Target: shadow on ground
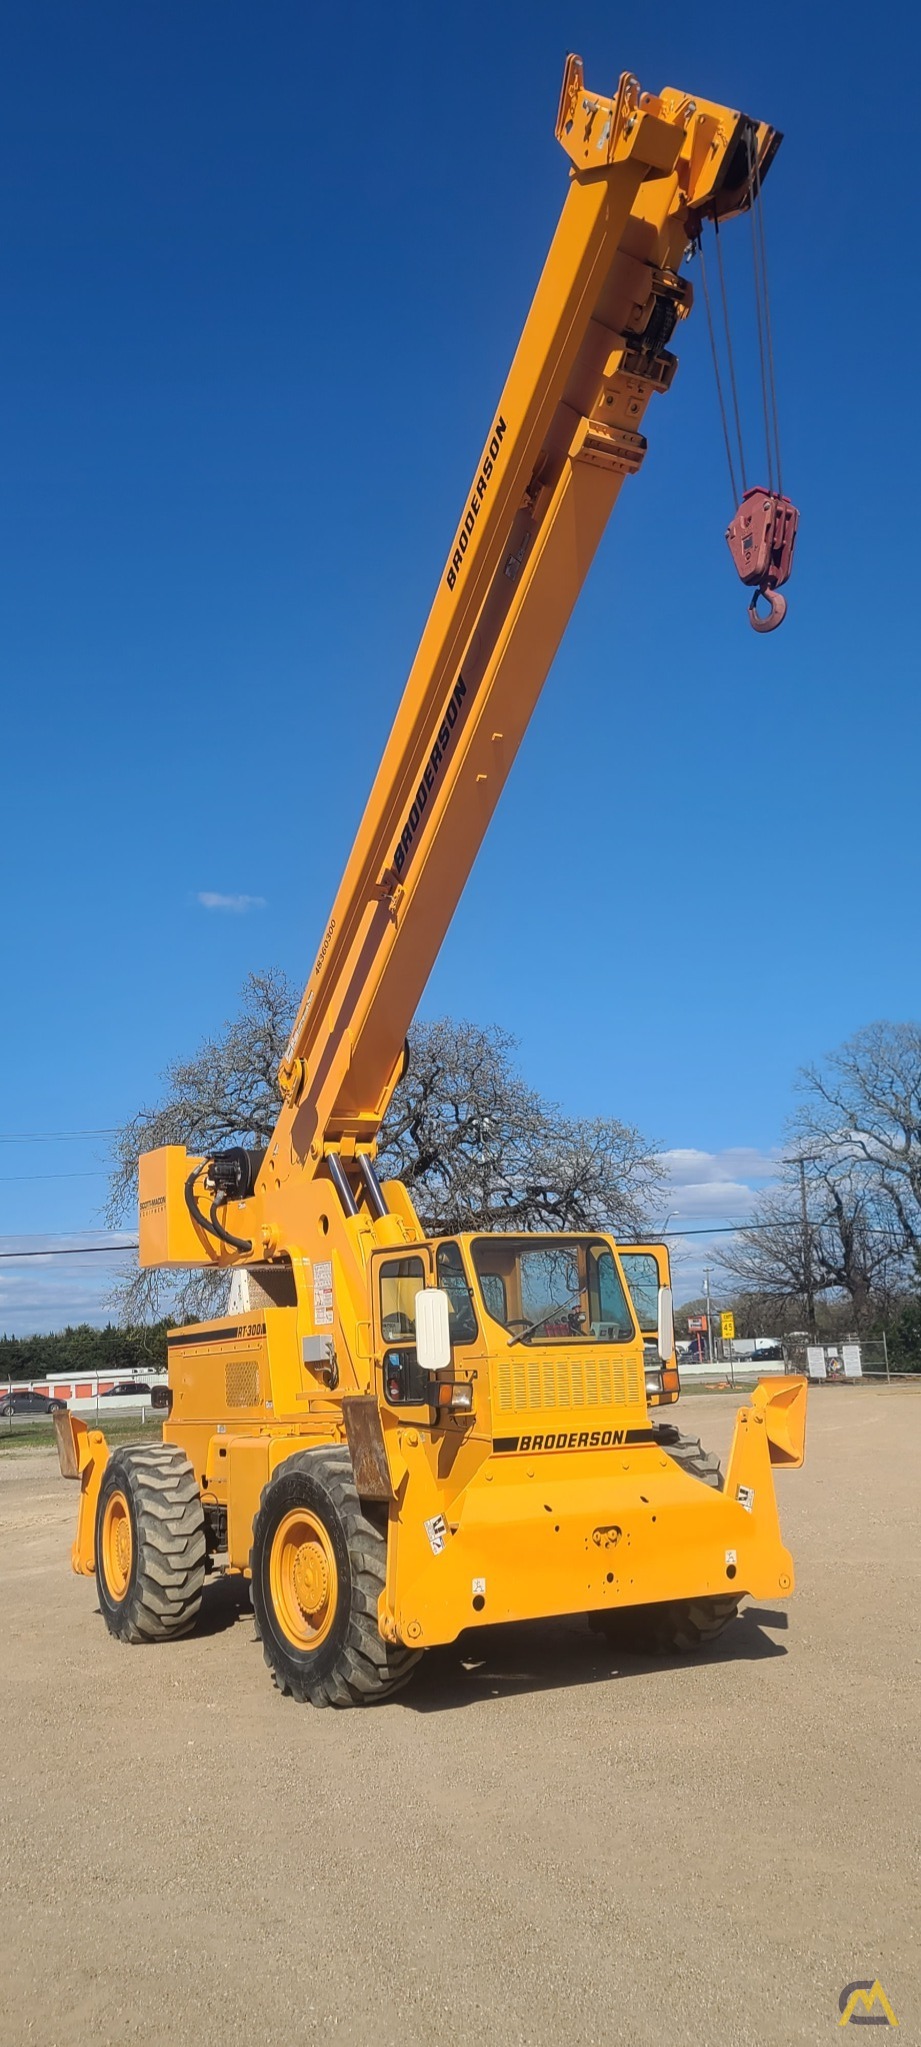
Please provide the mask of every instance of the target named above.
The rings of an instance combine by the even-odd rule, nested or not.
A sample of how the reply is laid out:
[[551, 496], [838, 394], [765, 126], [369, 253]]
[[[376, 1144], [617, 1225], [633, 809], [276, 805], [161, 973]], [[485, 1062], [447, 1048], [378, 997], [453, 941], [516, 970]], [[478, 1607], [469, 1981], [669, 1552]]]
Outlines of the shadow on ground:
[[[462, 1634], [455, 1643], [426, 1651], [405, 1690], [392, 1703], [423, 1713], [451, 1711], [493, 1699], [611, 1682], [691, 1666], [768, 1660], [788, 1653], [783, 1645], [772, 1640], [766, 1630], [780, 1631], [788, 1628], [787, 1612], [748, 1605], [715, 1643], [693, 1652], [657, 1655], [610, 1642], [580, 1617], [481, 1627]], [[176, 1640], [176, 1650], [199, 1639], [219, 1635], [242, 1621], [249, 1624], [252, 1640], [256, 1640], [248, 1581], [235, 1576], [218, 1576], [205, 1583], [199, 1617], [189, 1634]]]
[[666, 1670], [725, 1663], [760, 1661], [786, 1655], [785, 1646], [772, 1640], [765, 1629], [786, 1629], [786, 1612], [748, 1606], [715, 1643], [692, 1653], [657, 1655], [615, 1647], [581, 1621], [519, 1623], [475, 1630], [461, 1636], [456, 1643], [428, 1651], [409, 1685], [395, 1702], [420, 1713], [437, 1712], [478, 1704], [487, 1699], [625, 1680]]
[[187, 1635], [174, 1638], [176, 1647], [181, 1649], [184, 1643], [223, 1633], [241, 1620], [253, 1621], [249, 1582], [235, 1575], [216, 1577], [205, 1582], [201, 1606], [194, 1626]]

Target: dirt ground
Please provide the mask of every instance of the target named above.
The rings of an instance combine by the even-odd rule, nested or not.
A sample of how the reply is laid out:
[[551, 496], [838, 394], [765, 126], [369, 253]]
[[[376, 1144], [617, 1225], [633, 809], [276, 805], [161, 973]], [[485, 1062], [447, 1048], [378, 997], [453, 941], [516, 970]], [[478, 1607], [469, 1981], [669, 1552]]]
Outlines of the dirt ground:
[[[919, 1470], [921, 1391], [834, 1387], [813, 1392], [805, 1469], [778, 1476], [782, 1518], [800, 1581], [788, 1613], [753, 1608], [698, 1661], [652, 1663], [614, 1653], [576, 1621], [481, 1632], [429, 1657], [401, 1700], [367, 1712], [311, 1712], [274, 1693], [246, 1610], [227, 1585], [211, 1587], [199, 1632], [178, 1644], [132, 1650], [110, 1639], [97, 1613], [95, 1587], [68, 1570], [75, 1496], [47, 1451], [7, 1451], [0, 1460], [0, 1605], [5, 1735], [0, 1781], [0, 2040], [44, 2047], [231, 2047], [333, 2040], [377, 2047], [486, 2047], [828, 2042], [836, 2038], [842, 1987], [879, 1977], [907, 2042], [921, 2031], [916, 1895], [919, 1828]], [[736, 1400], [722, 1394], [683, 1402], [683, 1425], [725, 1454]]]

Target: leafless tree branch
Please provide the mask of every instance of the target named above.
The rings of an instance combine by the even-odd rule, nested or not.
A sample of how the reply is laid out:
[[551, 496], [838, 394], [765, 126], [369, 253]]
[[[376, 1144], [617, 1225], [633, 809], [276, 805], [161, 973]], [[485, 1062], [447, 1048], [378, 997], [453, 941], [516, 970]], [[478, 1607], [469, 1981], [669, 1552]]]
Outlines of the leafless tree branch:
[[[572, 1119], [527, 1086], [514, 1064], [515, 1040], [502, 1030], [444, 1019], [412, 1026], [408, 1071], [393, 1096], [379, 1139], [378, 1171], [405, 1182], [426, 1229], [446, 1232], [482, 1228], [525, 1231], [606, 1228], [626, 1237], [642, 1234], [663, 1179], [653, 1149], [637, 1130], [612, 1118]], [[166, 1070], [161, 1102], [131, 1118], [115, 1142], [108, 1208], [109, 1224], [120, 1226], [135, 1209], [139, 1154], [160, 1145], [178, 1142], [203, 1153], [237, 1143], [256, 1146], [269, 1142], [280, 1103], [275, 1076], [296, 1010], [296, 995], [281, 973], [272, 972], [247, 978], [240, 1014], [191, 1058], [176, 1061]], [[145, 1270], [130, 1274], [113, 1299], [123, 1317], [138, 1323], [171, 1312], [183, 1320], [221, 1312], [226, 1296], [227, 1276], [204, 1270], [178, 1275]]]

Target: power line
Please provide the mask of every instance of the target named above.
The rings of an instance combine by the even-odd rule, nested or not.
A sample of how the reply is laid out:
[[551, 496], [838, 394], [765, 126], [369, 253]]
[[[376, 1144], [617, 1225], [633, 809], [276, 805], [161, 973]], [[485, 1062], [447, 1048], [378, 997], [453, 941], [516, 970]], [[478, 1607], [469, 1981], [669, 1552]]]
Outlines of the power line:
[[57, 1258], [74, 1255], [109, 1255], [138, 1249], [138, 1240], [132, 1240], [126, 1243], [74, 1246], [62, 1246], [11, 1252], [7, 1251], [0, 1252], [0, 1260], [16, 1262], [34, 1258]]
[[[802, 1230], [802, 1223], [796, 1215], [788, 1220], [779, 1216], [777, 1222], [723, 1222], [715, 1227], [708, 1223], [695, 1230], [660, 1230], [659, 1239], [669, 1236], [751, 1236], [755, 1230]], [[865, 1236], [890, 1236], [891, 1232], [880, 1222], [864, 1222]], [[830, 1217], [824, 1222], [810, 1222], [810, 1230], [824, 1230], [829, 1227]]]
[[98, 1177], [108, 1177], [108, 1169], [100, 1168], [91, 1170], [46, 1174], [34, 1174], [0, 1175], [0, 1184], [21, 1184], [38, 1181], [56, 1181], [75, 1178]]
[[0, 1231], [0, 1241], [13, 1237], [24, 1242], [34, 1238], [44, 1243], [53, 1238], [70, 1239], [76, 1236], [103, 1238], [106, 1242], [124, 1233], [105, 1228], [94, 1229], [90, 1226], [82, 1226], [79, 1231], [75, 1226], [67, 1230], [23, 1231]]
[[[757, 1223], [740, 1222], [732, 1225], [704, 1225], [682, 1230], [663, 1230], [652, 1235], [652, 1241], [701, 1236], [708, 1237], [745, 1234], [782, 1229], [802, 1230], [799, 1219], [779, 1220]], [[138, 1239], [123, 1242], [70, 1246], [54, 1246], [22, 1251], [0, 1251], [0, 1259], [13, 1261], [26, 1258], [80, 1255], [95, 1255], [139, 1249]], [[890, 1232], [881, 1225], [864, 1225], [867, 1234], [889, 1236]], [[629, 1247], [631, 1241], [649, 1241], [617, 1238], [617, 1243]], [[821, 1229], [823, 1224], [814, 1222], [809, 1225], [812, 1230]]]
[[0, 1143], [19, 1144], [110, 1137], [118, 1135], [118, 1129], [114, 1128], [85, 1129], [70, 1131], [7, 1133], [0, 1133]]

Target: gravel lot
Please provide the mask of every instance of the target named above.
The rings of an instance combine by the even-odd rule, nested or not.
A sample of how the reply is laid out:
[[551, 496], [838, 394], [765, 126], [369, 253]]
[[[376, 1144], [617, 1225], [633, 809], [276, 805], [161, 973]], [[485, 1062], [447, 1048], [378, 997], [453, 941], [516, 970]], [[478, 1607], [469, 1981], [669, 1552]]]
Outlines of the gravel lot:
[[[248, 1614], [228, 1584], [211, 1587], [199, 1633], [178, 1644], [131, 1650], [109, 1639], [96, 1610], [95, 1586], [68, 1570], [75, 1496], [47, 1451], [7, 1450], [0, 1459], [0, 1575], [6, 1738], [0, 1781], [0, 2040], [46, 2047], [326, 2042], [544, 2045], [832, 2042], [845, 1983], [880, 1977], [907, 2041], [921, 2028], [921, 1972], [917, 1955], [919, 1491], [921, 1391], [834, 1387], [813, 1392], [804, 1471], [780, 1474], [781, 1513], [800, 1581], [788, 1614], [752, 1608], [719, 1646], [694, 1663], [651, 1663], [614, 1654], [577, 1621], [481, 1632], [430, 1656], [402, 1700], [364, 1713], [311, 1712], [274, 1694]], [[683, 1401], [682, 1424], [725, 1453], [736, 1400], [722, 1394]]]

